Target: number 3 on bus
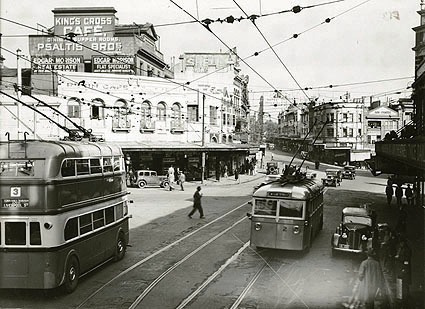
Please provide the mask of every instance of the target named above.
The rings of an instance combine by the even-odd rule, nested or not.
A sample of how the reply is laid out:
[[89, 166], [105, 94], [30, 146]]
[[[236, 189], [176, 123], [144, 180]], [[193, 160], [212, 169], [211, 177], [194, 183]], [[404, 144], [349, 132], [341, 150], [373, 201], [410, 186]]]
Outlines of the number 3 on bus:
[[252, 213], [247, 214], [251, 221], [251, 225], [250, 244], [258, 247], [293, 250], [308, 250], [312, 245], [312, 241], [323, 226], [323, 196], [324, 188], [322, 184], [312, 179], [308, 179], [304, 177], [298, 177], [295, 179], [289, 180], [282, 178], [281, 180], [262, 185], [254, 192], [252, 200]]
[[99, 143], [84, 142], [24, 141], [10, 141], [0, 143], [0, 266], [0, 288], [17, 288], [48, 289], [63, 286], [67, 292], [75, 291], [80, 277], [96, 266], [110, 259], [119, 260], [124, 257], [129, 239], [127, 192], [123, 156], [120, 147]]

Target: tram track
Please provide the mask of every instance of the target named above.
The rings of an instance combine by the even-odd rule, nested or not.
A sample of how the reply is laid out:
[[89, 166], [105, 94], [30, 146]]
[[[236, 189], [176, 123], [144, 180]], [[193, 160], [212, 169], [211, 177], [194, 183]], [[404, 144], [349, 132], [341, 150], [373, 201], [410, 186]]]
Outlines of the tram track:
[[[215, 234], [207, 240], [202, 245], [196, 245], [196, 248], [187, 253], [175, 262], [159, 275], [155, 275], [155, 278], [135, 297], [134, 292], [127, 300], [128, 308], [136, 308], [142, 301], [163, 279], [169, 275], [178, 267], [190, 258], [198, 253], [213, 242], [230, 231], [239, 224], [248, 218], [244, 216], [239, 218], [235, 221], [230, 215], [238, 214], [236, 212], [248, 204], [244, 203], [240, 205], [185, 235], [181, 237], [169, 244], [154, 252], [133, 264], [103, 284], [83, 300], [76, 308], [93, 308], [93, 304], [96, 303], [95, 299], [102, 299], [109, 293], [106, 291], [112, 287], [119, 287], [133, 281], [143, 285], [150, 279], [137, 278], [134, 274], [144, 268], [151, 269], [159, 266], [148, 267], [152, 263], [154, 258], [167, 254], [168, 257], [173, 257], [173, 254], [178, 256], [181, 252], [174, 252], [187, 243], [194, 238], [199, 236], [202, 232], [212, 229]], [[229, 221], [229, 218], [233, 222], [226, 222], [227, 228], [217, 233], [213, 230], [219, 228], [216, 224], [223, 224], [224, 221]], [[168, 252], [174, 248], [173, 253]], [[133, 297], [135, 300], [129, 302]]]

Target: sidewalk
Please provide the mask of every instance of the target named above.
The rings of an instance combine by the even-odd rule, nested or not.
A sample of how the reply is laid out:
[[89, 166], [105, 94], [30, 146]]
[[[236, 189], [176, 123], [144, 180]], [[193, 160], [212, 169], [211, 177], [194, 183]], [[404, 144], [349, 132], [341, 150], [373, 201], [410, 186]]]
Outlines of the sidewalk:
[[[234, 175], [226, 177], [220, 177], [220, 180], [216, 180], [216, 178], [209, 178], [205, 180], [204, 179], [203, 185], [206, 186], [221, 186], [236, 185], [244, 183], [253, 182], [253, 187], [259, 182], [266, 176], [266, 171], [264, 170], [265, 171], [257, 172], [256, 175], [239, 174], [239, 180], [236, 180]], [[202, 183], [199, 181], [191, 181], [191, 183]]]

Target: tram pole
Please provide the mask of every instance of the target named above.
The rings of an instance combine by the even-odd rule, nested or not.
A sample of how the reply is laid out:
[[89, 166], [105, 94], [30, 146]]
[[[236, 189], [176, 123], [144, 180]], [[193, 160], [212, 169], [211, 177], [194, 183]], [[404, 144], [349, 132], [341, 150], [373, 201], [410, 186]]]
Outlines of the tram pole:
[[[202, 149], [205, 145], [205, 98], [206, 98], [204, 93], [203, 92], [202, 99], [202, 127], [201, 131], [202, 137]], [[202, 154], [202, 158], [201, 163], [202, 164], [201, 181], [202, 185], [204, 183], [205, 169], [205, 157], [206, 155], [204, 149], [203, 149]]]

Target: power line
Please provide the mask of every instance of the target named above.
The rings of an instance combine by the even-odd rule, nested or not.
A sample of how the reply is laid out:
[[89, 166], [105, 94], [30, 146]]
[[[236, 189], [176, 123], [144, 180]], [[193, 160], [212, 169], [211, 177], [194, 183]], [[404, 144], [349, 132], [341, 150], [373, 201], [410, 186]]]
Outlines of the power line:
[[[218, 39], [222, 44], [228, 48], [231, 53], [232, 53], [246, 65], [258, 76], [264, 81], [271, 87], [277, 91], [279, 91], [267, 80], [260, 74], [250, 65], [233, 50], [217, 35], [209, 28], [209, 26], [204, 24], [195, 17], [190, 13], [180, 6], [175, 2], [172, 0], [168, 0], [172, 3], [177, 7], [188, 15], [195, 20]], [[283, 97], [287, 97], [286, 96], [281, 93]]]
[[[294, 76], [289, 69], [282, 60], [273, 48], [265, 36], [256, 24], [255, 21], [255, 19], [251, 19], [252, 24], [253, 24], [265, 41], [269, 47], [289, 74], [309, 101], [310, 101], [310, 97], [308, 96]], [[248, 15], [236, 1], [237, 0], [232, 0], [247, 17]]]

